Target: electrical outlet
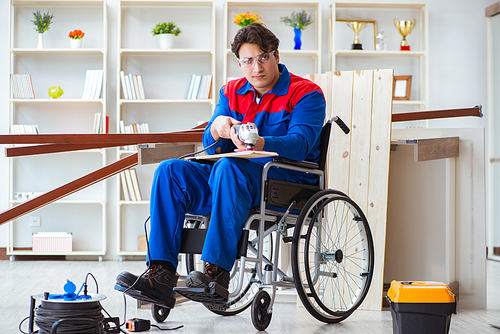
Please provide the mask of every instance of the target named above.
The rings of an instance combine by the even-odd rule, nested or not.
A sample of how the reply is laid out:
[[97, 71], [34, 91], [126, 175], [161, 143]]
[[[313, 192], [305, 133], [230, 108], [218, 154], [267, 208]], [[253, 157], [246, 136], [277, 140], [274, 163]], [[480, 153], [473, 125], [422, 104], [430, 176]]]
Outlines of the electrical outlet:
[[41, 216], [30, 216], [29, 218], [29, 222], [31, 227], [40, 227], [41, 225]]

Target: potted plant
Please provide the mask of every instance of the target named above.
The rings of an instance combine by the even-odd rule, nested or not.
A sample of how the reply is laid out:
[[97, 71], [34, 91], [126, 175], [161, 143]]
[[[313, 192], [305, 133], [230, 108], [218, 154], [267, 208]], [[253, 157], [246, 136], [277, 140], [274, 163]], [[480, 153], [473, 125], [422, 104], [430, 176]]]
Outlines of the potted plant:
[[290, 16], [280, 17], [280, 23], [284, 23], [285, 25], [293, 27], [295, 35], [294, 39], [295, 45], [294, 49], [300, 50], [302, 44], [301, 39], [302, 30], [306, 29], [307, 26], [313, 23], [313, 20], [311, 19], [311, 15], [306, 15], [308, 14], [303, 10], [297, 13], [293, 12]]
[[160, 44], [160, 49], [167, 49], [172, 48], [173, 42], [173, 37], [179, 35], [182, 31], [175, 23], [171, 21], [172, 22], [168, 22], [158, 23], [152, 30], [153, 36], [159, 36]]
[[74, 49], [81, 48], [82, 44], [82, 38], [84, 37], [85, 33], [84, 33], [80, 30], [73, 30], [75, 31], [71, 31], [68, 36], [70, 39], [70, 47]]
[[49, 13], [49, 12], [42, 14], [39, 11], [31, 13], [33, 14], [33, 20], [30, 21], [35, 25], [34, 29], [38, 32], [39, 35], [37, 48], [43, 48], [43, 33], [50, 29], [50, 25], [54, 16], [54, 15]]

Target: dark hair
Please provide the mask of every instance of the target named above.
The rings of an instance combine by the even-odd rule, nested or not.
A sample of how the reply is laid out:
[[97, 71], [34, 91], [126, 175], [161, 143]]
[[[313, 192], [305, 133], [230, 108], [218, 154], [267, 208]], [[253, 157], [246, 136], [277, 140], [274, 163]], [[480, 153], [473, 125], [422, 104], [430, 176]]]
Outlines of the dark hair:
[[250, 43], [258, 45], [262, 51], [266, 52], [277, 51], [279, 46], [279, 39], [266, 27], [259, 23], [254, 23], [242, 28], [237, 32], [231, 45], [231, 50], [239, 59], [239, 50], [242, 44], [246, 43]]

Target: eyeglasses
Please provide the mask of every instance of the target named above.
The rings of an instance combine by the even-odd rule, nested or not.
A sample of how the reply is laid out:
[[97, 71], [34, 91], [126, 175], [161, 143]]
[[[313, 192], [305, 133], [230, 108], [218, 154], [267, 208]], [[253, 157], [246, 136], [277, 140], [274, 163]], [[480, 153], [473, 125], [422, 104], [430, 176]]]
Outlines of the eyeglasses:
[[262, 65], [270, 61], [272, 56], [274, 55], [275, 51], [273, 51], [269, 52], [263, 53], [255, 57], [249, 57], [245, 58], [237, 59], [241, 67], [245, 68], [249, 68], [254, 66], [255, 62], [256, 59], [258, 63]]

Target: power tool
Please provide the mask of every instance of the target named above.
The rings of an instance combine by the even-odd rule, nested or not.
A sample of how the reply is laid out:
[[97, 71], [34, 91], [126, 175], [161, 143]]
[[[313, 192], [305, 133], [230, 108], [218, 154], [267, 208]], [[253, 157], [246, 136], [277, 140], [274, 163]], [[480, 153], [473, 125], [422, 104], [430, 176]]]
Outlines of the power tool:
[[258, 129], [257, 128], [253, 123], [247, 123], [245, 124], [237, 124], [232, 127], [234, 127], [240, 141], [242, 141], [246, 146], [246, 150], [248, 151], [253, 150], [253, 145], [254, 147], [259, 137]]

